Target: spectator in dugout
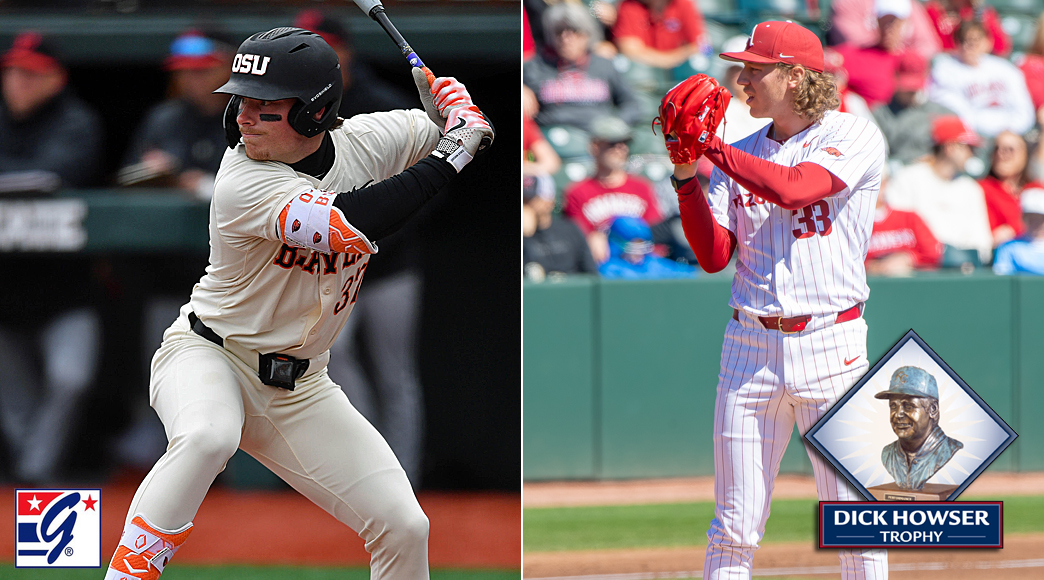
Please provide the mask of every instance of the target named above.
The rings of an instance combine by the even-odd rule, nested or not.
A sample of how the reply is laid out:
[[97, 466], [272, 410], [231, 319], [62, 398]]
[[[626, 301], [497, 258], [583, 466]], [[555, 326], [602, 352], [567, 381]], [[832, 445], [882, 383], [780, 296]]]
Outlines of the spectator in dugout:
[[555, 201], [555, 184], [549, 176], [528, 175], [523, 177], [523, 274], [529, 280], [539, 282], [549, 275], [588, 274], [597, 274], [597, 268], [583, 234], [575, 223], [554, 213]]
[[[890, 5], [896, 4], [896, 0], [836, 0], [831, 3], [831, 27], [829, 31], [829, 44], [834, 45], [847, 44], [858, 47], [867, 47], [879, 45], [880, 40], [880, 31], [878, 21], [880, 13]], [[917, 0], [909, 0], [910, 13], [902, 32], [902, 52], [912, 51], [917, 53], [926, 61], [930, 60], [942, 50], [941, 41], [923, 5]]]
[[911, 14], [912, 0], [879, 0], [875, 5], [875, 13], [877, 18], [878, 42], [871, 46], [861, 46], [853, 44], [843, 44], [833, 48], [842, 57], [844, 69], [847, 74], [847, 88], [862, 97], [870, 108], [890, 102], [895, 89], [896, 72], [904, 51], [903, 34]]
[[905, 165], [913, 163], [931, 154], [934, 146], [931, 130], [933, 118], [944, 116], [953, 116], [954, 112], [940, 104], [926, 100], [926, 88], [928, 69], [928, 63], [915, 52], [909, 51], [901, 57], [896, 73], [895, 90], [889, 103], [876, 107], [872, 111], [875, 120], [887, 141], [890, 159], [897, 160]]
[[1006, 243], [999, 248], [993, 266], [993, 272], [1003, 275], [1021, 274], [1044, 275], [1044, 190], [1033, 189], [1024, 191], [1020, 201], [1026, 230], [1020, 237]]
[[958, 48], [961, 43], [958, 32], [963, 23], [971, 21], [980, 22], [988, 38], [986, 52], [1001, 57], [1007, 57], [1012, 49], [1012, 42], [1009, 36], [1005, 33], [999, 16], [994, 8], [986, 4], [985, 0], [926, 0], [925, 9], [940, 39], [943, 51], [952, 51]]
[[668, 69], [681, 65], [708, 43], [702, 16], [692, 0], [623, 0], [619, 5], [613, 31], [615, 42], [621, 53], [632, 61], [649, 66]]
[[[0, 349], [0, 431], [9, 464], [1, 468], [16, 480], [25, 483], [52, 482], [63, 475], [62, 467], [79, 434], [74, 429], [99, 367], [102, 347], [102, 320], [93, 306], [101, 298], [89, 259], [74, 255], [50, 254], [45, 258], [31, 253], [5, 255], [5, 266], [18, 276], [6, 276], [0, 284]], [[102, 126], [99, 116], [68, 87], [68, 74], [52, 39], [35, 32], [19, 32], [11, 48], [0, 57], [3, 105], [0, 111], [0, 181], [7, 193], [52, 191], [61, 187], [87, 187], [96, 185], [102, 156]]]
[[223, 116], [228, 100], [227, 95], [212, 93], [228, 80], [235, 49], [229, 39], [219, 34], [190, 29], [177, 36], [171, 45], [169, 55], [164, 62], [164, 68], [169, 71], [172, 97], [151, 108], [133, 136], [118, 177], [122, 185], [152, 184], [176, 187], [188, 191], [200, 199], [209, 200], [213, 193], [214, 178], [227, 147], [223, 126]]
[[588, 241], [594, 259], [600, 264], [609, 258], [609, 249], [606, 232], [612, 219], [619, 217], [640, 217], [648, 224], [657, 224], [663, 219], [658, 200], [652, 185], [644, 179], [627, 173], [626, 166], [629, 155], [629, 143], [632, 137], [630, 127], [620, 119], [612, 117], [602, 117], [592, 122], [590, 150], [595, 162], [595, 172], [592, 177], [574, 184], [566, 190], [563, 212], [580, 227]]
[[938, 56], [932, 64], [929, 94], [931, 100], [952, 110], [967, 124], [981, 135], [991, 139], [1006, 129], [1022, 135], [1033, 126], [1036, 119], [1035, 111], [1022, 73], [1011, 63], [1003, 58], [988, 54], [989, 40], [984, 25], [977, 21], [965, 21], [960, 24], [954, 34], [957, 45], [954, 55], [945, 54]]
[[571, 3], [560, 3], [546, 9], [543, 18], [543, 29], [550, 51], [523, 63], [523, 110], [541, 126], [568, 125], [587, 130], [594, 119], [607, 115], [615, 115], [630, 124], [639, 122], [642, 112], [640, 103], [631, 88], [627, 86], [610, 60], [592, 53], [591, 49], [600, 37], [595, 21], [583, 5]]
[[100, 116], [74, 93], [68, 85], [68, 73], [60, 58], [53, 40], [39, 33], [30, 31], [17, 34], [11, 48], [1, 57], [3, 106], [0, 112], [0, 173], [5, 174], [5, 185], [16, 183], [23, 190], [54, 190], [61, 186], [85, 187], [97, 184], [102, 156], [103, 132]]
[[1020, 136], [1006, 130], [996, 137], [992, 154], [989, 175], [979, 182], [984, 192], [995, 247], [1024, 234], [1026, 228], [1022, 219], [1021, 196], [1027, 190], [1044, 190], [1044, 185], [1031, 180], [1028, 159], [1029, 153], [1026, 141]]
[[1022, 72], [1036, 112], [1037, 124], [1044, 127], [1044, 12], [1037, 18], [1037, 24], [1033, 40], [1023, 56], [1017, 61], [1018, 67]]
[[[911, 275], [914, 270], [938, 269], [943, 252], [943, 248], [922, 219], [914, 212], [894, 209], [887, 204], [884, 194], [878, 195], [872, 234], [868, 242], [868, 250], [865, 264], [867, 275], [896, 277]], [[887, 165], [882, 180], [881, 192], [887, 191]]]
[[922, 218], [938, 241], [952, 248], [951, 255], [973, 252], [977, 259], [969, 262], [984, 264], [991, 259], [993, 241], [982, 187], [970, 177], [963, 174], [963, 167], [973, 155], [972, 148], [981, 145], [980, 137], [956, 116], [944, 116], [932, 120], [933, 155], [926, 160], [903, 167], [891, 178], [885, 191], [887, 205], [895, 209], [915, 212]]

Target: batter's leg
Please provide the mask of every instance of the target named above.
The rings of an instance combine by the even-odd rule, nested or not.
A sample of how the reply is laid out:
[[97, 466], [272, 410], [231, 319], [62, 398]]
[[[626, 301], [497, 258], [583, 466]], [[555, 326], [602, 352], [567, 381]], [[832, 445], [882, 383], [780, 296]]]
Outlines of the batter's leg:
[[[126, 519], [120, 546], [115, 553], [106, 578], [126, 577], [153, 580], [185, 540], [191, 528], [191, 522], [215, 478], [238, 448], [244, 419], [241, 385], [246, 381], [243, 364], [234, 360], [227, 352], [185, 329], [176, 331], [172, 328], [153, 361], [150, 395], [152, 405], [163, 423], [169, 442], [166, 452], [147, 475], [133, 497]], [[139, 537], [144, 538], [138, 543], [129, 541]]]
[[[293, 392], [280, 391], [258, 415], [248, 406], [242, 447], [298, 491], [359, 534], [371, 556], [371, 579], [428, 580], [427, 550], [428, 520], [418, 503], [407, 478], [387, 443], [350, 403], [342, 391], [323, 371], [304, 379]], [[271, 389], [257, 384], [258, 390]]]
[[[866, 324], [860, 319], [830, 327], [804, 336], [788, 338], [788, 348], [793, 354], [795, 382], [800, 385], [799, 398], [795, 398], [795, 415], [799, 431], [803, 436], [865, 373], [870, 366], [866, 358]], [[812, 464], [819, 501], [865, 501], [863, 497], [812, 446], [805, 444]], [[843, 580], [884, 580], [888, 577], [887, 554], [886, 550], [838, 550]], [[846, 365], [844, 361], [854, 359], [857, 355], [859, 359]]]
[[784, 391], [777, 373], [777, 339], [766, 332], [744, 327], [738, 322], [730, 321], [725, 335], [715, 410], [715, 516], [707, 533], [709, 541], [704, 563], [704, 579], [751, 579], [753, 554], [758, 547], [769, 515], [772, 486], [794, 425], [793, 407], [783, 400]]
[[198, 336], [188, 335], [164, 343], [154, 360], [152, 373], [151, 402], [163, 423], [169, 441], [166, 452], [157, 462], [137, 490], [129, 509], [127, 521], [137, 514], [142, 514], [154, 525], [167, 530], [176, 530], [192, 520], [213, 481], [239, 446], [244, 417], [240, 385], [245, 379], [241, 370], [229, 360], [230, 355]]

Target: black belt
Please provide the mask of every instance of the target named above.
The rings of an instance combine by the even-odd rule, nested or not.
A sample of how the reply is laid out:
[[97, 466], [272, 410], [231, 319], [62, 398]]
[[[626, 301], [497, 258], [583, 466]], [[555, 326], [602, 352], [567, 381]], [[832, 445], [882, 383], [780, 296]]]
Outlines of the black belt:
[[223, 339], [207, 326], [192, 312], [189, 312], [188, 317], [192, 330], [197, 334], [211, 342], [223, 348]]
[[[309, 359], [298, 359], [289, 355], [275, 353], [263, 354], [258, 353], [258, 376], [263, 384], [293, 391], [295, 387], [295, 381], [303, 376], [309, 367]], [[224, 347], [224, 340], [201, 321], [194, 313], [190, 311], [188, 318], [193, 332], [220, 347]]]

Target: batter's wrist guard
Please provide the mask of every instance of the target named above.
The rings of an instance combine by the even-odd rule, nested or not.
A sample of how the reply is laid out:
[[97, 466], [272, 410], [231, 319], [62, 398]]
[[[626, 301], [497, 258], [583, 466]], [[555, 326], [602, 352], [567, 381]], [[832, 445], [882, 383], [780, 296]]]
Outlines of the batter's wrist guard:
[[449, 163], [459, 173], [474, 157], [467, 151], [463, 145], [459, 144], [457, 140], [448, 135], [441, 138], [431, 156], [441, 159]]

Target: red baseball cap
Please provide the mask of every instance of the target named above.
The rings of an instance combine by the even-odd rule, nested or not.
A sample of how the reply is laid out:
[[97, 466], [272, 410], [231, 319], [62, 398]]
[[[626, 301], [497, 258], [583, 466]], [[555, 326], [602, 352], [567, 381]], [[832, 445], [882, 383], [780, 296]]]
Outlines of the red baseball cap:
[[955, 142], [975, 147], [981, 145], [981, 141], [977, 133], [964, 124], [959, 117], [951, 115], [939, 116], [932, 120], [931, 131], [933, 141], [937, 144], [941, 145], [946, 143]]
[[56, 49], [49, 40], [38, 32], [31, 31], [20, 33], [15, 37], [12, 48], [0, 57], [0, 65], [4, 68], [14, 67], [28, 70], [39, 73], [54, 71], [62, 68]]
[[819, 38], [811, 31], [797, 24], [787, 21], [768, 21], [756, 25], [748, 40], [746, 49], [741, 52], [728, 52], [720, 54], [720, 58], [731, 61], [767, 64], [774, 63], [799, 64], [810, 70], [823, 73], [824, 67], [823, 49]]
[[928, 68], [928, 64], [926, 60], [914, 51], [907, 51], [900, 58], [897, 70], [896, 86], [896, 90], [903, 91], [918, 91], [924, 88], [927, 80]]

